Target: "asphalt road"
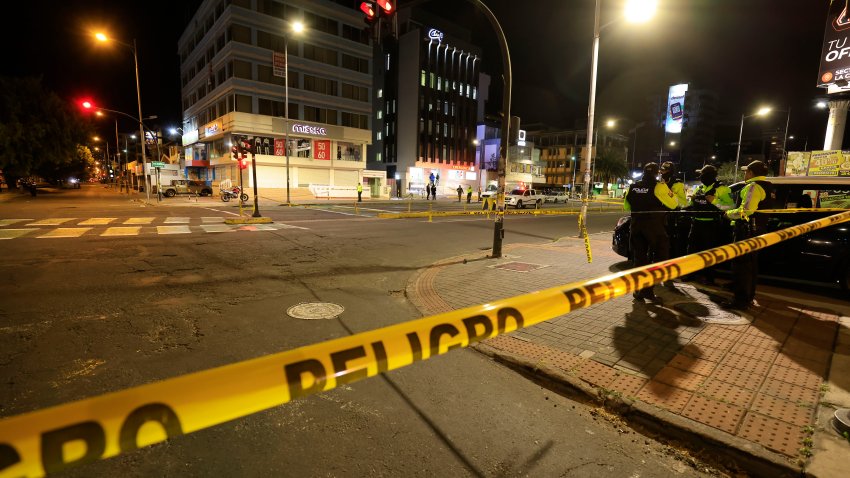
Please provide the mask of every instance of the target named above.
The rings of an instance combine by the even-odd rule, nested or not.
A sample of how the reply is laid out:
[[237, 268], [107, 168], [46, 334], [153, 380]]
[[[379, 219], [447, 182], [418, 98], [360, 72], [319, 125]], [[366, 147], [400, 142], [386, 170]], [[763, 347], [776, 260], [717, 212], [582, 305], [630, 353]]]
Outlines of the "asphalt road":
[[[177, 198], [149, 207], [98, 186], [0, 201], [0, 237], [4, 246], [0, 269], [0, 416], [4, 417], [418, 318], [418, 312], [405, 300], [404, 289], [412, 274], [438, 260], [478, 249], [484, 257], [492, 246], [493, 222], [477, 217], [391, 220], [374, 218], [375, 210], [407, 210], [403, 202], [369, 203], [355, 214], [351, 204], [303, 208], [263, 204], [261, 212], [275, 220], [271, 227], [223, 231], [220, 220], [239, 211], [233, 203]], [[463, 350], [129, 454], [76, 469], [68, 476], [642, 476], [699, 476], [682, 455], [618, 422], [546, 389], [472, 351]], [[512, 216], [506, 219], [506, 242], [542, 243], [577, 233], [575, 216]], [[346, 308], [340, 319], [300, 320], [287, 317], [286, 309], [301, 302], [333, 302]], [[590, 233], [610, 232], [620, 213], [595, 213], [589, 220]], [[446, 200], [434, 208], [444, 210], [464, 207]]]

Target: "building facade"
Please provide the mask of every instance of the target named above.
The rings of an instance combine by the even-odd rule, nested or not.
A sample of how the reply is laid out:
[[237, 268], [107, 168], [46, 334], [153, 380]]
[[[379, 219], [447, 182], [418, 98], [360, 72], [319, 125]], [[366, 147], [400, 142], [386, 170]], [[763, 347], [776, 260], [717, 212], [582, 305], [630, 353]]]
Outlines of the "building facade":
[[[257, 166], [257, 184], [265, 188], [286, 188], [288, 155], [290, 184], [292, 188], [354, 186], [364, 180], [367, 147], [370, 143], [372, 82], [370, 71], [372, 60], [371, 39], [363, 27], [361, 15], [355, 9], [327, 0], [204, 0], [178, 42], [181, 70], [185, 175], [189, 178], [219, 182], [226, 179], [236, 180], [241, 172], [231, 153], [234, 145], [250, 144]], [[381, 177], [370, 177], [372, 195], [380, 194], [384, 185]], [[296, 20], [304, 23], [305, 31], [285, 37]], [[288, 78], [284, 77], [284, 47], [288, 53]]]

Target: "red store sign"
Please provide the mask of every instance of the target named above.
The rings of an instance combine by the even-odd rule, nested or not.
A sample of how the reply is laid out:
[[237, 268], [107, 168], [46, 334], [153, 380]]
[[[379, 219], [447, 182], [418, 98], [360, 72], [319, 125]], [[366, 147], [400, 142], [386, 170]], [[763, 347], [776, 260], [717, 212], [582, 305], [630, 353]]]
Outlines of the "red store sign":
[[330, 160], [330, 140], [313, 140], [314, 159], [321, 160]]

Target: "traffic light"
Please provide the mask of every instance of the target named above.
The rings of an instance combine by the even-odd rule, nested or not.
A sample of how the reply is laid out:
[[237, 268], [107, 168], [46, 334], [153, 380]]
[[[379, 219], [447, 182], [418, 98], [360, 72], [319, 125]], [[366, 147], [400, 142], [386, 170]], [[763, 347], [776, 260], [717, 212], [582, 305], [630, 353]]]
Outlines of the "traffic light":
[[377, 13], [375, 10], [373, 2], [365, 1], [361, 2], [360, 9], [366, 16], [365, 16], [364, 20], [367, 25], [372, 25], [376, 21], [377, 17]]
[[231, 159], [232, 161], [236, 161], [238, 160], [240, 155], [239, 152], [238, 146], [234, 143], [231, 148]]
[[385, 13], [385, 14], [389, 15], [393, 13], [394, 11], [394, 6], [392, 1], [390, 0], [377, 0], [377, 3]]
[[248, 168], [249, 160], [245, 158], [244, 158], [240, 160], [239, 165], [240, 169], [242, 169], [243, 170]]

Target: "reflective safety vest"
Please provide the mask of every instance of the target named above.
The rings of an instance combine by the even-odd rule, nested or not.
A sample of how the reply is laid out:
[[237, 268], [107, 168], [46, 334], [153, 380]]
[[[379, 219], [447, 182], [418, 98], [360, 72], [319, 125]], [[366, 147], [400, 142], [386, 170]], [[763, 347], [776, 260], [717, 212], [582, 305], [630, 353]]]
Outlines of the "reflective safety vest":
[[715, 190], [719, 183], [715, 183], [710, 186], [700, 185], [691, 200], [688, 210], [701, 212], [701, 214], [694, 215], [694, 219], [704, 221], [712, 221], [720, 218], [720, 209], [708, 200], [706, 196], [715, 195]]
[[357, 187], [357, 191], [358, 193], [362, 192], [363, 189], [362, 184], [358, 184]]

